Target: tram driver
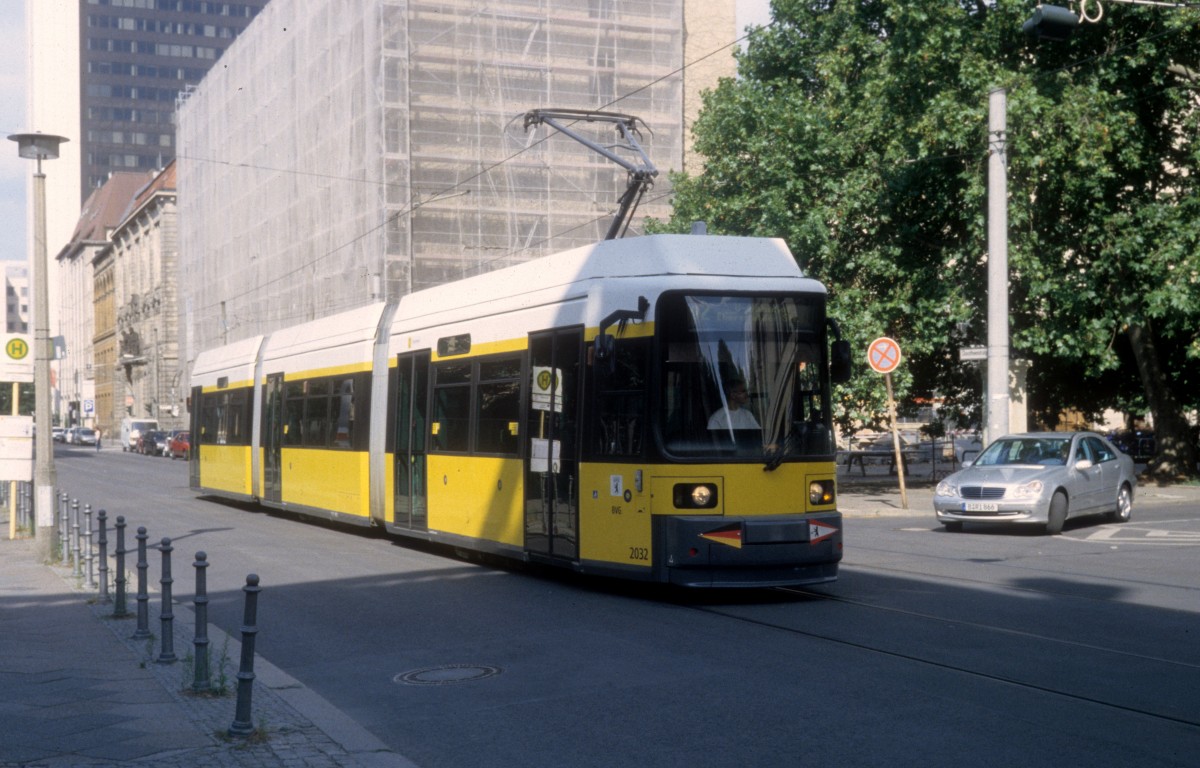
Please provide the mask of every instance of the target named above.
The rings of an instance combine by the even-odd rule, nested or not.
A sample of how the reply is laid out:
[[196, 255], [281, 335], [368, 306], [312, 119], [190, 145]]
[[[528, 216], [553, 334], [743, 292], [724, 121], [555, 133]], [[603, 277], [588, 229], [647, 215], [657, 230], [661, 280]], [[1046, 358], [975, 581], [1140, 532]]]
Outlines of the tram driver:
[[745, 380], [737, 376], [726, 381], [723, 386], [726, 396], [724, 405], [716, 410], [709, 418], [707, 426], [708, 430], [715, 431], [743, 430], [747, 429], [760, 430], [760, 426], [752, 412], [746, 406], [750, 400]]

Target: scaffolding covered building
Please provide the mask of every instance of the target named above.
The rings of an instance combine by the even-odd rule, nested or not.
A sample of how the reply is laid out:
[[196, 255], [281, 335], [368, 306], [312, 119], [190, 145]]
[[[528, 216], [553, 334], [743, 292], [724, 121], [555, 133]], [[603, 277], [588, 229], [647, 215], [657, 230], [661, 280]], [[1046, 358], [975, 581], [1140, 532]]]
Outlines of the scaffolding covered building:
[[[723, 39], [734, 40], [733, 0], [501, 0], [483, 5], [473, 0], [272, 0], [197, 87], [181, 97], [177, 115], [181, 308], [187, 359], [199, 351], [330, 314], [593, 242], [603, 237], [627, 185], [626, 171], [585, 146], [544, 127], [524, 128], [523, 115], [535, 108], [603, 110], [638, 116], [648, 128], [639, 141], [661, 172], [642, 202], [630, 232], [638, 232], [645, 217], [669, 216], [669, 171], [683, 169], [685, 146], [684, 100], [733, 72], [733, 56], [726, 50], [716, 71], [686, 68], [686, 17], [729, 30]], [[610, 145], [615, 136], [611, 124], [596, 124], [594, 141]]]

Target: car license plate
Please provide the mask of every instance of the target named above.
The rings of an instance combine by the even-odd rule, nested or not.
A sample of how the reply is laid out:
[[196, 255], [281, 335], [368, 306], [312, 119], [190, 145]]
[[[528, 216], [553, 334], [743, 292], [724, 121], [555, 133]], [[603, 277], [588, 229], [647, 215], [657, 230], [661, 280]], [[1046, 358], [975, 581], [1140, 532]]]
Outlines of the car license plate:
[[972, 512], [994, 512], [998, 511], [998, 505], [994, 503], [972, 502], [965, 502], [963, 505], [963, 511]]

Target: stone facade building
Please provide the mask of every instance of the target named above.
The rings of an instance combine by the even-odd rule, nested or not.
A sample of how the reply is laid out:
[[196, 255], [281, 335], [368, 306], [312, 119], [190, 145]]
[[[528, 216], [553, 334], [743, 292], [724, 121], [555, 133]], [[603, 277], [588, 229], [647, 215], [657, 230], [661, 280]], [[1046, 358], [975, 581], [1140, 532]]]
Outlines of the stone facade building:
[[114, 422], [118, 425], [125, 416], [157, 419], [163, 430], [187, 428], [186, 383], [179, 365], [178, 322], [178, 245], [175, 186], [175, 165], [174, 160], [136, 196], [110, 238], [111, 266], [101, 264], [107, 271], [99, 275], [106, 281], [111, 280], [111, 300], [115, 315], [113, 333], [116, 349], [112, 395]]
[[53, 406], [56, 424], [68, 427], [79, 426], [93, 427], [106, 419], [97, 407], [95, 390], [97, 367], [93, 352], [94, 335], [93, 264], [96, 255], [109, 247], [109, 238], [138, 193], [154, 176], [146, 173], [116, 173], [101, 187], [89, 195], [71, 239], [55, 258], [56, 278], [60, 286], [58, 314], [60, 335], [63, 343], [57, 345], [58, 359], [54, 364], [57, 374], [59, 399]]

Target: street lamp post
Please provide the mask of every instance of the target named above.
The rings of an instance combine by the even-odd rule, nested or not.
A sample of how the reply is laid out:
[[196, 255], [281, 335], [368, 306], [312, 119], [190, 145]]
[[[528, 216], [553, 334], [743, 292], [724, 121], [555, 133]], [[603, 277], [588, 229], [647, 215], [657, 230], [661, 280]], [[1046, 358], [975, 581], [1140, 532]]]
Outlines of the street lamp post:
[[1009, 405], [1009, 370], [1008, 241], [1006, 126], [1007, 98], [1006, 89], [998, 88], [989, 93], [988, 166], [988, 208], [987, 231], [988, 263], [987, 356], [985, 445], [1007, 433], [1010, 428]]
[[35, 423], [36, 427], [34, 476], [35, 536], [39, 552], [47, 561], [53, 557], [57, 548], [55, 521], [55, 496], [56, 474], [53, 460], [50, 365], [52, 350], [49, 332], [49, 315], [45, 177], [41, 167], [42, 161], [58, 158], [60, 144], [67, 141], [66, 137], [37, 133], [26, 133], [7, 136], [18, 144], [20, 157], [36, 160], [36, 171], [33, 177], [34, 233], [34, 354]]

